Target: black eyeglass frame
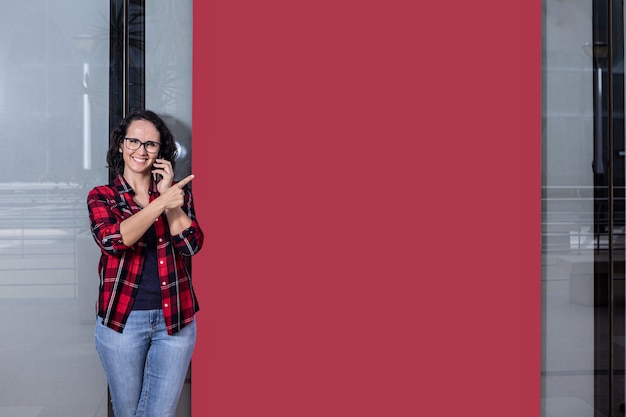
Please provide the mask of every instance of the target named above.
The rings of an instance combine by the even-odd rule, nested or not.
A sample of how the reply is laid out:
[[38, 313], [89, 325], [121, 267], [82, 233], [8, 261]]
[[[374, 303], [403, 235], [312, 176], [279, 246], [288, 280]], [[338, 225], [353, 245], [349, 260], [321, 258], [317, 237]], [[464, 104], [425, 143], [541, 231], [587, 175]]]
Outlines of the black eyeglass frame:
[[[124, 139], [125, 145], [129, 150], [137, 150], [142, 146], [143, 146], [147, 153], [154, 154], [159, 152], [160, 150], [160, 144], [159, 142], [149, 141], [143, 142], [138, 139], [134, 138], [125, 137]], [[152, 151], [148, 150], [148, 146], [153, 146], [151, 145], [156, 145], [157, 148], [156, 151]], [[137, 143], [138, 145], [137, 147], [133, 148], [129, 145], [132, 143]]]

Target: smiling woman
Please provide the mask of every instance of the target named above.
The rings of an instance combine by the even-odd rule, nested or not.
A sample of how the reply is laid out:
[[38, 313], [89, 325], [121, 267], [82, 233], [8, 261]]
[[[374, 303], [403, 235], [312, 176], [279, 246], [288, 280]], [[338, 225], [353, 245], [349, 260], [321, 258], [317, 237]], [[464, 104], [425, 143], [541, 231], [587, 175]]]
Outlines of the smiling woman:
[[137, 169], [141, 171], [150, 168], [159, 159], [166, 159], [175, 171], [178, 149], [173, 135], [163, 119], [151, 111], [134, 111], [121, 122], [119, 126], [111, 134], [111, 144], [107, 156], [107, 162], [113, 176], [121, 174], [127, 169]]
[[[152, 111], [143, 110], [130, 113], [113, 132], [107, 160], [117, 174], [112, 184], [97, 186], [90, 191], [87, 199], [92, 234], [101, 251], [98, 267], [100, 282], [97, 304], [98, 319], [95, 331], [96, 347], [108, 380], [114, 410], [117, 417], [133, 417], [140, 414], [174, 417], [189, 366], [196, 339], [195, 316], [198, 306], [186, 260], [203, 248], [203, 233], [196, 219], [192, 193], [186, 185], [194, 178], [192, 174], [178, 182], [174, 182], [174, 165], [168, 160], [176, 155], [173, 136], [161, 118]], [[158, 149], [162, 149], [162, 158], [157, 157]]]

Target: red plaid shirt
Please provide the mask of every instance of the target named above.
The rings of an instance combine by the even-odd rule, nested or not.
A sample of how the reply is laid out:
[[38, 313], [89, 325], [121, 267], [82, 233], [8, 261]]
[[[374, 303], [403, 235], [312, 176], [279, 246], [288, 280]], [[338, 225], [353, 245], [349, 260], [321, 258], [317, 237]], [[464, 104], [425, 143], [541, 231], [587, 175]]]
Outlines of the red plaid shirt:
[[[98, 315], [102, 318], [103, 324], [121, 333], [129, 316], [137, 292], [145, 258], [145, 245], [142, 238], [132, 246], [124, 246], [120, 232], [120, 223], [142, 209], [133, 200], [133, 191], [120, 174], [110, 185], [94, 187], [88, 194], [88, 206], [92, 234], [102, 252], [98, 268], [100, 279], [99, 294], [96, 307]], [[166, 214], [161, 214], [155, 221], [157, 244], [158, 273], [161, 282], [162, 306], [166, 325], [169, 334], [174, 334], [192, 321], [199, 308], [194, 292], [189, 271], [189, 256], [196, 254], [201, 248], [203, 243], [203, 234], [196, 220], [192, 194], [186, 185], [183, 209], [192, 221], [191, 226], [177, 235], [170, 235]], [[153, 181], [150, 192], [150, 201], [160, 196]]]

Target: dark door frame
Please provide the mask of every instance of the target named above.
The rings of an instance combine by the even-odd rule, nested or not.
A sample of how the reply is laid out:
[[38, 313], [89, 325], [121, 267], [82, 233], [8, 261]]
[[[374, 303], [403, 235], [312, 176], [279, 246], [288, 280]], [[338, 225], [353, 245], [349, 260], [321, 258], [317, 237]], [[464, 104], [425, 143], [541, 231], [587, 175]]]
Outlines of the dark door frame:
[[624, 414], [625, 391], [624, 377], [625, 361], [625, 350], [619, 339], [624, 337], [625, 322], [624, 317], [624, 257], [623, 228], [625, 224], [624, 193], [625, 186], [624, 141], [624, 10], [622, 1], [604, 0], [593, 0], [593, 42], [594, 136], [593, 140], [594, 152], [594, 235], [597, 243], [594, 258], [594, 401], [597, 416], [616, 416]]

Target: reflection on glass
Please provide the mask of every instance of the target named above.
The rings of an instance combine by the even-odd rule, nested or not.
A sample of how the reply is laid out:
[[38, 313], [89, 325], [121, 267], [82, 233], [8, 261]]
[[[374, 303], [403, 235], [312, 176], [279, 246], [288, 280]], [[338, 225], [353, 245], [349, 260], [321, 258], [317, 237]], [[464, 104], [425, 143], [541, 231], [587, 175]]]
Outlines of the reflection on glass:
[[597, 417], [594, 395], [595, 374], [594, 351], [594, 249], [604, 244], [594, 231], [594, 178], [592, 168], [593, 156], [593, 59], [585, 45], [593, 42], [592, 25], [592, 2], [584, 0], [567, 1], [544, 0], [543, 63], [543, 209], [543, 272], [542, 276], [543, 306], [542, 417], [570, 416]]
[[34, 0], [27, 2], [9, 2], [4, 4], [0, 19], [3, 34], [0, 38], [0, 129], [3, 133], [3, 147], [0, 153], [0, 313], [0, 324], [6, 337], [0, 339], [2, 356], [0, 376], [0, 415], [106, 416], [106, 382], [93, 345], [94, 304], [97, 292], [97, 250], [89, 233], [86, 209], [86, 194], [94, 185], [108, 181], [105, 157], [108, 141], [108, 90], [109, 2], [56, 1]]
[[[145, 0], [145, 84], [146, 108], [153, 110], [163, 118], [172, 132], [177, 143], [178, 151], [175, 179], [179, 180], [192, 173], [191, 168], [192, 87], [192, 0], [185, 0], [174, 2], [167, 2], [155, 0]], [[180, 398], [177, 413], [178, 417], [189, 416], [191, 412], [191, 379], [189, 373]]]
[[179, 152], [177, 163], [176, 180], [182, 179], [191, 173], [192, 82], [192, 1], [166, 2], [155, 0], [146, 0], [146, 35], [145, 39], [146, 49], [146, 108], [153, 110], [163, 117], [177, 140]]

